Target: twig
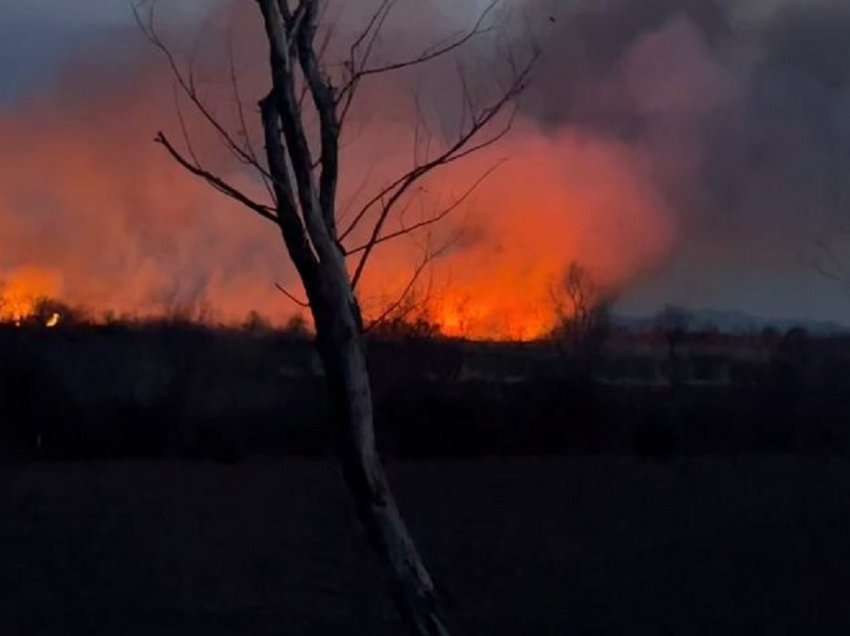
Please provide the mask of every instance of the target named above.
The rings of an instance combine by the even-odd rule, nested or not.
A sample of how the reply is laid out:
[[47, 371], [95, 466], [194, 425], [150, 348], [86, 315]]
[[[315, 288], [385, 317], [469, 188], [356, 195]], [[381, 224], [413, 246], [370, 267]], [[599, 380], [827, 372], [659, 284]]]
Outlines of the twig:
[[310, 303], [306, 301], [302, 301], [278, 283], [275, 283], [275, 287], [290, 300], [299, 306], [303, 308], [310, 308]]

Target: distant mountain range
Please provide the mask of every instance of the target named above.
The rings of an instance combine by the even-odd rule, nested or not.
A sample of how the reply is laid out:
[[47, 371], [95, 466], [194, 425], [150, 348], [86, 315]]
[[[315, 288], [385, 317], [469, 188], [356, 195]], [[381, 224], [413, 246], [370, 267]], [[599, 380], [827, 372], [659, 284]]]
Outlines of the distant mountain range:
[[[740, 334], [758, 332], [770, 326], [782, 332], [795, 327], [802, 327], [812, 334], [821, 336], [836, 335], [850, 335], [850, 326], [831, 321], [796, 320], [788, 319], [771, 319], [753, 315], [739, 311], [728, 311], [712, 309], [702, 309], [694, 310], [682, 309], [689, 317], [689, 330], [696, 331], [714, 328], [724, 333]], [[656, 321], [655, 316], [634, 316], [615, 314], [612, 319], [615, 325], [638, 331], [645, 331], [653, 328]]]

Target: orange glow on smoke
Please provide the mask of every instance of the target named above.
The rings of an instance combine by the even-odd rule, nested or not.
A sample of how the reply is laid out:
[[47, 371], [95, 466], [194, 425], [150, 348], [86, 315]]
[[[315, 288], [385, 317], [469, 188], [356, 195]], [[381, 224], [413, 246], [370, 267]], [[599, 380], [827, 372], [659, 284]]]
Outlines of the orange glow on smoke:
[[[0, 190], [0, 321], [20, 321], [31, 315], [42, 296], [85, 308], [95, 320], [109, 313], [153, 317], [185, 310], [216, 323], [240, 324], [252, 309], [281, 326], [299, 309], [273, 288], [276, 281], [303, 298], [294, 270], [288, 263], [278, 231], [183, 172], [151, 140], [156, 130], [178, 131], [169, 76], [143, 70], [91, 100], [88, 94], [102, 89], [77, 74], [54, 91], [15, 112], [0, 112], [0, 136], [13, 151], [0, 153], [0, 172], [7, 187]], [[542, 131], [519, 118], [511, 135], [502, 142], [434, 174], [417, 193], [407, 213], [407, 224], [444, 206], [495, 164], [507, 159], [458, 210], [431, 230], [432, 248], [451, 240], [451, 245], [421, 277], [414, 296], [425, 302], [408, 316], [433, 321], [448, 335], [478, 339], [533, 339], [548, 332], [555, 315], [551, 292], [572, 260], [582, 264], [613, 295], [665, 258], [673, 241], [674, 228], [664, 204], [656, 195], [642, 157], [624, 143], [585, 136], [574, 130]], [[410, 165], [411, 122], [394, 112], [374, 112], [376, 124], [344, 146], [341, 203], [352, 197], [366, 175], [372, 175], [360, 198], [368, 197]], [[366, 318], [375, 317], [404, 289], [422, 254], [424, 234], [379, 246], [359, 289]], [[196, 151], [209, 161], [204, 165], [260, 198], [264, 189], [229, 162], [215, 134], [198, 125], [192, 129]], [[391, 110], [410, 98], [406, 95], [377, 100]], [[398, 230], [398, 218], [386, 230]], [[54, 104], [64, 104], [59, 117]]]
[[[527, 340], [544, 336], [556, 320], [552, 292], [571, 261], [581, 262], [612, 295], [665, 256], [673, 236], [670, 220], [635, 166], [636, 160], [625, 147], [566, 135], [549, 139], [527, 129], [504, 145], [499, 154], [486, 154], [433, 176], [411, 207], [426, 216], [455, 197], [503, 155], [510, 157], [456, 212], [432, 229], [432, 245], [451, 244], [421, 277], [413, 297], [425, 300], [409, 316], [435, 322], [446, 335], [474, 339]], [[64, 233], [76, 237], [67, 243], [33, 230], [10, 212], [12, 204], [0, 198], [0, 227], [10, 228], [17, 239], [0, 249], [30, 260], [38, 253], [38, 265], [0, 270], [0, 321], [20, 321], [34, 313], [37, 301], [45, 296], [88, 308], [95, 320], [107, 311], [132, 315], [163, 315], [182, 307], [168, 295], [180, 293], [190, 266], [204, 273], [195, 302], [209, 303], [213, 311], [206, 319], [236, 324], [253, 308], [282, 325], [295, 309], [272, 285], [278, 279], [297, 292], [299, 288], [291, 270], [276, 274], [287, 260], [278, 236], [268, 226], [204, 188], [145, 146], [133, 175], [100, 158], [113, 150], [107, 135], [99, 152], [89, 149], [71, 131], [42, 144], [44, 154], [77, 157], [73, 166], [51, 185]], [[404, 289], [423, 251], [422, 235], [379, 246], [359, 290], [366, 318], [375, 317]], [[15, 165], [22, 184], [40, 183], [41, 157], [25, 157]]]
[[[449, 200], [503, 155], [510, 158], [472, 195], [468, 205], [433, 233], [433, 245], [454, 237], [457, 242], [435, 261], [428, 282], [418, 285], [425, 305], [412, 312], [438, 324], [446, 335], [476, 339], [529, 340], [544, 336], [554, 325], [556, 317], [554, 296], [570, 262], [576, 261], [589, 271], [595, 284], [612, 297], [667, 255], [673, 238], [673, 226], [665, 208], [654, 193], [649, 179], [640, 172], [640, 160], [625, 146], [566, 133], [549, 139], [528, 128], [521, 130], [497, 152], [483, 155], [435, 177], [425, 190], [440, 194], [424, 195], [423, 209], [440, 209], [439, 201]], [[366, 280], [364, 296], [387, 300], [406, 285], [421, 249], [413, 239], [404, 244], [385, 247]]]

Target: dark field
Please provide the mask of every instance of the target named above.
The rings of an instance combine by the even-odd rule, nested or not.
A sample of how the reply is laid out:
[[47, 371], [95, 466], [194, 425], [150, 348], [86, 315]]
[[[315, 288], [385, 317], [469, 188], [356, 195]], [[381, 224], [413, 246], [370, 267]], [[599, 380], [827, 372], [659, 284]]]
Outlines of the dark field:
[[[601, 454], [665, 457], [776, 454], [850, 457], [850, 337], [814, 338], [792, 330], [784, 335], [691, 334], [674, 352], [651, 334], [618, 334], [591, 356], [560, 348], [559, 341], [528, 343], [477, 343], [437, 338], [405, 337], [369, 341], [368, 348], [379, 444], [386, 455], [417, 460], [444, 457]], [[45, 460], [188, 459], [238, 461], [259, 457], [322, 456], [332, 447], [327, 392], [314, 347], [308, 339], [281, 332], [226, 329], [194, 324], [65, 325], [57, 329], [0, 327], [0, 456]]]
[[[453, 594], [462, 634], [850, 634], [850, 462], [836, 458], [755, 457], [674, 460], [663, 464], [622, 458], [475, 460], [392, 464], [390, 471], [403, 508], [438, 579]], [[162, 635], [285, 634], [399, 634], [390, 606], [385, 601], [377, 570], [356, 533], [342, 486], [333, 465], [319, 460], [285, 459], [235, 464], [163, 461], [16, 464], [4, 466], [0, 534], [0, 634]]]

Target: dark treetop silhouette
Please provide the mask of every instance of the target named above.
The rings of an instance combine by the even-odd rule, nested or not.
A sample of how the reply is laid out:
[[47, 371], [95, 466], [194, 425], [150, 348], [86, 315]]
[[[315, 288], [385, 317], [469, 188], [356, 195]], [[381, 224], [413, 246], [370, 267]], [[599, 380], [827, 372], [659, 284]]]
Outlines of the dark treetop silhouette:
[[[421, 222], [393, 232], [386, 231], [386, 223], [412, 189], [425, 176], [501, 139], [511, 127], [515, 100], [524, 89], [538, 53], [532, 49], [521, 63], [508, 54], [509, 80], [490, 103], [477, 104], [462, 80], [462, 127], [456, 137], [386, 185], [359, 210], [344, 229], [338, 226], [337, 204], [341, 132], [361, 85], [376, 76], [424, 64], [448, 55], [493, 28], [487, 25], [497, 3], [490, 4], [466, 31], [411, 58], [383, 64], [372, 64], [375, 43], [397, 0], [383, 0], [348, 49], [348, 57], [337, 71], [321, 61], [327, 43], [316, 36], [323, 24], [322, 2], [318, 0], [258, 0], [269, 49], [270, 91], [259, 103], [266, 155], [262, 159], [249, 142], [242, 107], [238, 108], [242, 129], [235, 136], [213, 114], [198, 95], [191, 70], [184, 72], [156, 31], [152, 3], [143, 14], [137, 9], [138, 22], [152, 43], [164, 53], [182, 93], [240, 162], [256, 170], [265, 185], [270, 201], [259, 202], [201, 165], [182, 126], [188, 150], [183, 154], [162, 131], [155, 138], [184, 169], [277, 226], [307, 294], [306, 302], [284, 293], [310, 309], [334, 411], [338, 460], [361, 522], [374, 549], [387, 567], [398, 609], [414, 635], [444, 635], [450, 633], [438, 604], [435, 586], [400, 515], [377, 454], [373, 426], [373, 408], [363, 340], [364, 325], [355, 290], [377, 245], [435, 223], [451, 212], [465, 196]], [[352, 245], [356, 228], [367, 225], [367, 241]], [[319, 121], [315, 132], [305, 118], [308, 114]]]

